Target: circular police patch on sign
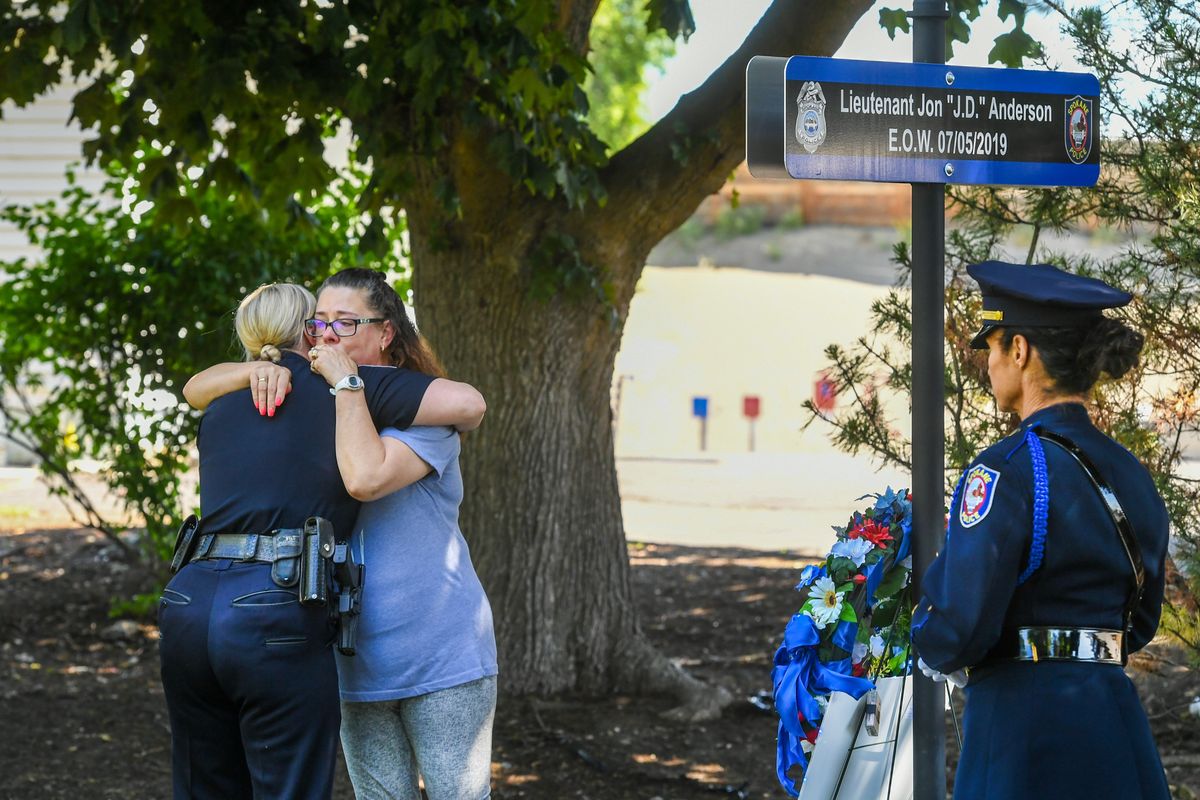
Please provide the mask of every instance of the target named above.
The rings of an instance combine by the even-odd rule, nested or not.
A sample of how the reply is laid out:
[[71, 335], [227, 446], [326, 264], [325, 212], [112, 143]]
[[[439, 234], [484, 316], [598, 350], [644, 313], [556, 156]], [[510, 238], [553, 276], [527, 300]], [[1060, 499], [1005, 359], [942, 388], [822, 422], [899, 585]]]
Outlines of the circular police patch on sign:
[[964, 480], [959, 516], [961, 527], [968, 528], [980, 523], [987, 515], [991, 508], [996, 486], [1001, 474], [979, 463], [969, 470]]
[[1092, 110], [1090, 101], [1079, 96], [1066, 100], [1064, 129], [1066, 151], [1070, 160], [1076, 164], [1081, 164], [1086, 161], [1090, 153], [1092, 142]]

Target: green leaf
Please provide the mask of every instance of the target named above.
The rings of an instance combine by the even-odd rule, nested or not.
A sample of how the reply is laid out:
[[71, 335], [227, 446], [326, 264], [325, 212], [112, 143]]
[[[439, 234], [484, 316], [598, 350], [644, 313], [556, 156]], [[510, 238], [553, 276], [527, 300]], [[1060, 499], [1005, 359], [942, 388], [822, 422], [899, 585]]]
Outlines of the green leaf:
[[68, 54], [75, 54], [82, 50], [87, 43], [89, 35], [89, 19], [94, 13], [91, 0], [75, 0], [70, 5], [64, 18], [62, 26], [63, 46]]
[[1041, 45], [1022, 29], [1020, 28], [998, 36], [994, 40], [994, 45], [988, 55], [989, 62], [997, 62], [1015, 68], [1022, 66], [1027, 57], [1036, 57], [1042, 52]]
[[1023, 0], [999, 0], [997, 13], [1001, 21], [1007, 20], [1011, 16], [1014, 20], [1016, 28], [1022, 28], [1025, 20], [1027, 6]]
[[649, 23], [647, 27], [651, 31], [662, 29], [672, 38], [681, 37], [686, 41], [696, 29], [696, 24], [690, 6], [689, 0], [648, 0], [647, 7], [649, 15]]
[[910, 32], [909, 10], [897, 8], [882, 8], [879, 12], [879, 24], [888, 34], [893, 41], [898, 30], [906, 34]]
[[875, 594], [876, 598], [889, 598], [894, 596], [904, 587], [908, 574], [906, 570], [893, 564], [886, 571], [877, 588]]
[[839, 616], [839, 620], [854, 623], [858, 623], [858, 616], [855, 611], [853, 605], [847, 602], [843, 602], [841, 608]]

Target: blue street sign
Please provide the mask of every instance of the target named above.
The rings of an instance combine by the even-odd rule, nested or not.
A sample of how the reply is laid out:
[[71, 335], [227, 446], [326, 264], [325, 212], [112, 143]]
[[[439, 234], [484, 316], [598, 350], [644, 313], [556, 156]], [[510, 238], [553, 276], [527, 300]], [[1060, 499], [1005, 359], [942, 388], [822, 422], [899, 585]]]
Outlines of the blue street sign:
[[694, 396], [692, 402], [693, 416], [702, 419], [708, 418], [708, 398], [701, 396]]
[[[784, 65], [784, 110], [768, 128], [782, 121], [784, 137], [782, 152], [769, 144], [762, 130], [768, 93], [778, 97], [779, 80], [765, 82], [761, 76], [779, 68], [779, 59], [767, 60], [747, 72], [748, 80], [762, 84], [759, 90], [748, 85], [748, 154], [752, 173], [774, 178], [784, 171], [793, 178], [885, 181], [889, 182], [1083, 186], [1095, 184], [1099, 176], [1099, 82], [1093, 74], [971, 67], [921, 63], [896, 63], [793, 56]], [[783, 156], [783, 171], [770, 161]]]

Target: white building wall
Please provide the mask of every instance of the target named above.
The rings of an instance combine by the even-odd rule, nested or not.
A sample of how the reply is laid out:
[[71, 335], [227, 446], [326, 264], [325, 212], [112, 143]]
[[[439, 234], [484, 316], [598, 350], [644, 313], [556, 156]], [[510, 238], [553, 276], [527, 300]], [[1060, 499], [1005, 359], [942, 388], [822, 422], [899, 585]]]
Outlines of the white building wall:
[[[0, 206], [26, 205], [56, 198], [67, 185], [66, 172], [68, 165], [82, 163], [82, 142], [86, 138], [76, 122], [69, 122], [74, 86], [61, 85], [21, 109], [8, 101], [0, 106]], [[18, 229], [6, 222], [0, 220], [0, 269], [19, 258], [36, 259], [39, 252]], [[31, 459], [0, 437], [0, 465], [28, 464]], [[79, 184], [90, 190], [97, 190], [103, 183], [100, 170], [78, 168], [76, 172]]]

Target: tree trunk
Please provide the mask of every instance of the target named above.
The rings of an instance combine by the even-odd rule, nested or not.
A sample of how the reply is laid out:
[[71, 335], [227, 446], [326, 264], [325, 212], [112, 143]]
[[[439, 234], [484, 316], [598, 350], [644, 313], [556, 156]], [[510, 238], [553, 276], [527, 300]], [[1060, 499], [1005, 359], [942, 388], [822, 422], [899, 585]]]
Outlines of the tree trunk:
[[673, 692], [685, 702], [678, 715], [690, 719], [714, 717], [729, 695], [695, 681], [647, 644], [634, 609], [614, 458], [610, 382], [632, 288], [618, 293], [615, 309], [596, 298], [557, 295], [545, 301], [530, 294], [526, 253], [513, 252], [537, 237], [521, 235], [490, 242], [489, 252], [467, 247], [431, 252], [420, 234], [420, 220], [410, 217], [413, 235], [414, 285], [420, 326], [454, 378], [469, 381], [484, 393], [490, 410], [482, 427], [465, 438], [462, 461], [466, 492], [460, 522], [494, 611], [503, 686], [511, 692], [544, 694], [571, 690], [599, 694], [617, 689]]
[[[534, 197], [493, 162], [487, 133], [451, 116], [445, 122], [448, 151], [419, 162], [401, 205], [406, 209], [414, 264], [413, 284], [420, 326], [454, 378], [474, 383], [489, 401], [488, 419], [464, 444], [462, 464], [467, 489], [460, 521], [494, 611], [503, 687], [521, 693], [634, 691], [673, 692], [684, 702], [672, 715], [689, 720], [712, 718], [732, 699], [727, 691], [699, 683], [649, 645], [639, 626], [633, 603], [614, 458], [610, 388], [615, 358], [634, 288], [650, 249], [717, 189], [743, 156], [744, 65], [752, 54], [832, 53], [873, 0], [776, 0], [736, 54], [644, 136], [620, 152], [598, 173], [609, 200], [572, 213], [561, 198]], [[587, 14], [591, 0], [564, 4], [564, 25]], [[540, 300], [538, 287], [585, 286]], [[436, 187], [453, 186], [457, 208], [450, 209]], [[547, 245], [562, 247], [577, 249], [547, 258]], [[604, 284], [587, 287], [589, 274]]]

